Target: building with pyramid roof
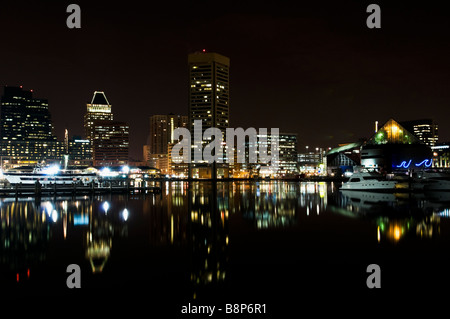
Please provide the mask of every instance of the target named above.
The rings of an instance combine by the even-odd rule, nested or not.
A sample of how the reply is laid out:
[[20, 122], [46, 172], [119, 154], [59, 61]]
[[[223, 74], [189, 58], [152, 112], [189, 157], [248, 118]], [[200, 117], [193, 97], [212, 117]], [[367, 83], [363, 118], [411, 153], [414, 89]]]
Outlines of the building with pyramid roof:
[[412, 133], [407, 130], [395, 120], [391, 118], [361, 147], [361, 165], [367, 168], [372, 168], [387, 172], [402, 170], [421, 169], [430, 167], [432, 163], [432, 152], [430, 147], [421, 141]]
[[422, 170], [432, 166], [432, 152], [431, 148], [395, 120], [391, 118], [380, 127], [368, 140], [345, 144], [331, 150], [326, 154], [327, 168], [327, 173], [331, 175], [340, 175], [346, 172], [353, 172], [354, 167], [359, 166], [387, 173], [395, 171]]

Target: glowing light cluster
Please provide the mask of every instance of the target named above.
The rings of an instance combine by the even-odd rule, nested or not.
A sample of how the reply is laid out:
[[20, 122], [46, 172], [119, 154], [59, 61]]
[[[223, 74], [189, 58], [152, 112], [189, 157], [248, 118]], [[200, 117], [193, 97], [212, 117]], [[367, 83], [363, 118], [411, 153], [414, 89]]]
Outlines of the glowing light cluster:
[[107, 167], [105, 167], [101, 169], [100, 172], [99, 171], [101, 177], [117, 177], [119, 174], [119, 172], [117, 172], [111, 171], [111, 169]]
[[51, 165], [53, 166], [44, 167], [46, 168], [42, 169], [42, 173], [48, 175], [54, 175], [58, 173], [60, 169], [60, 166], [58, 165]]

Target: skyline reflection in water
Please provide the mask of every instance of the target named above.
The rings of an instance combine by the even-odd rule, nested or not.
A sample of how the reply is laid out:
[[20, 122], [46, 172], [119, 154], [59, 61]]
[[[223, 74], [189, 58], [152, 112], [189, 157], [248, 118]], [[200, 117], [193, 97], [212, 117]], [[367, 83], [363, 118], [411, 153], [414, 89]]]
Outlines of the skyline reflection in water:
[[[132, 291], [143, 283], [158, 289], [148, 293], [157, 298], [174, 295], [183, 300], [205, 298], [218, 289], [223, 293], [242, 289], [244, 295], [251, 288], [241, 287], [247, 280], [259, 289], [269, 283], [273, 284], [275, 279], [262, 274], [269, 269], [283, 268], [288, 274], [292, 266], [331, 260], [335, 263], [364, 262], [372, 251], [378, 257], [407, 256], [401, 252], [412, 250], [446, 247], [450, 244], [448, 229], [450, 193], [416, 194], [392, 194], [361, 192], [340, 192], [333, 183], [317, 182], [219, 182], [215, 184], [207, 182], [165, 182], [161, 194], [67, 198], [47, 198], [40, 201], [4, 199], [0, 202], [1, 231], [0, 236], [0, 282], [17, 296], [47, 289], [54, 294], [72, 294], [65, 284], [67, 264], [80, 264], [82, 275], [82, 293], [94, 294], [100, 290], [111, 294], [124, 288]], [[429, 240], [429, 247], [421, 247]], [[354, 255], [362, 249], [364, 253]]]

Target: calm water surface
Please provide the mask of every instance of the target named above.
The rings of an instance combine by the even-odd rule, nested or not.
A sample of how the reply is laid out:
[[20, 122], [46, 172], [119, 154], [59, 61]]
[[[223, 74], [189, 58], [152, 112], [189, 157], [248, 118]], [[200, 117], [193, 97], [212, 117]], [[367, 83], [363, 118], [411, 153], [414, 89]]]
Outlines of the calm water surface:
[[[450, 192], [423, 194], [384, 194], [364, 192], [341, 193], [333, 183], [263, 182], [223, 182], [215, 184], [208, 182], [166, 182], [161, 194], [67, 198], [44, 198], [38, 202], [33, 199], [1, 199], [0, 260], [1, 298], [37, 297], [54, 298], [87, 298], [104, 297], [111, 301], [136, 300], [148, 306], [158, 307], [169, 306], [171, 314], [166, 317], [176, 317], [182, 304], [190, 302], [220, 304], [236, 302], [243, 303], [266, 303], [272, 311], [295, 310], [299, 303], [305, 306], [311, 301], [348, 300], [358, 296], [373, 297], [374, 291], [366, 288], [367, 266], [373, 263], [380, 265], [382, 272], [382, 292], [390, 296], [421, 295], [431, 296], [449, 284], [450, 222]], [[66, 267], [77, 263], [81, 268], [81, 289], [68, 289]]]

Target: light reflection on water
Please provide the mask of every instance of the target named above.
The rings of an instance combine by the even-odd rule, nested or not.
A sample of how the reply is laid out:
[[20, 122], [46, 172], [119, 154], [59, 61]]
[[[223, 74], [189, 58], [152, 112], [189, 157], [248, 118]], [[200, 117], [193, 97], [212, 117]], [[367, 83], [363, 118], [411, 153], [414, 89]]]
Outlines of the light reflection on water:
[[[440, 236], [440, 223], [442, 218], [448, 218], [450, 209], [450, 193], [416, 194], [395, 194], [360, 192], [340, 192], [333, 183], [315, 182], [302, 183], [290, 182], [220, 182], [214, 185], [206, 182], [166, 182], [162, 194], [68, 198], [48, 198], [38, 202], [32, 199], [23, 200], [1, 199], [0, 214], [1, 226], [0, 239], [1, 283], [13, 286], [34, 277], [34, 269], [48, 276], [47, 268], [65, 268], [69, 262], [81, 264], [83, 270], [95, 276], [108, 276], [110, 281], [127, 269], [130, 256], [135, 256], [145, 265], [161, 264], [157, 271], [164, 271], [166, 266], [175, 267], [187, 277], [191, 285], [189, 292], [194, 299], [202, 287], [227, 282], [230, 261], [235, 264], [240, 260], [230, 260], [243, 241], [256, 237], [266, 241], [278, 238], [285, 229], [301, 237], [304, 227], [318, 232], [336, 218], [357, 221], [373, 230], [370, 239], [375, 243], [388, 245], [414, 238], [423, 240]], [[162, 258], [155, 260], [155, 252], [175, 255], [174, 248], [182, 256], [173, 263]], [[28, 286], [23, 286], [17, 293], [26, 292]], [[354, 242], [361, 240], [355, 232]], [[54, 287], [65, 288], [63, 283]]]

